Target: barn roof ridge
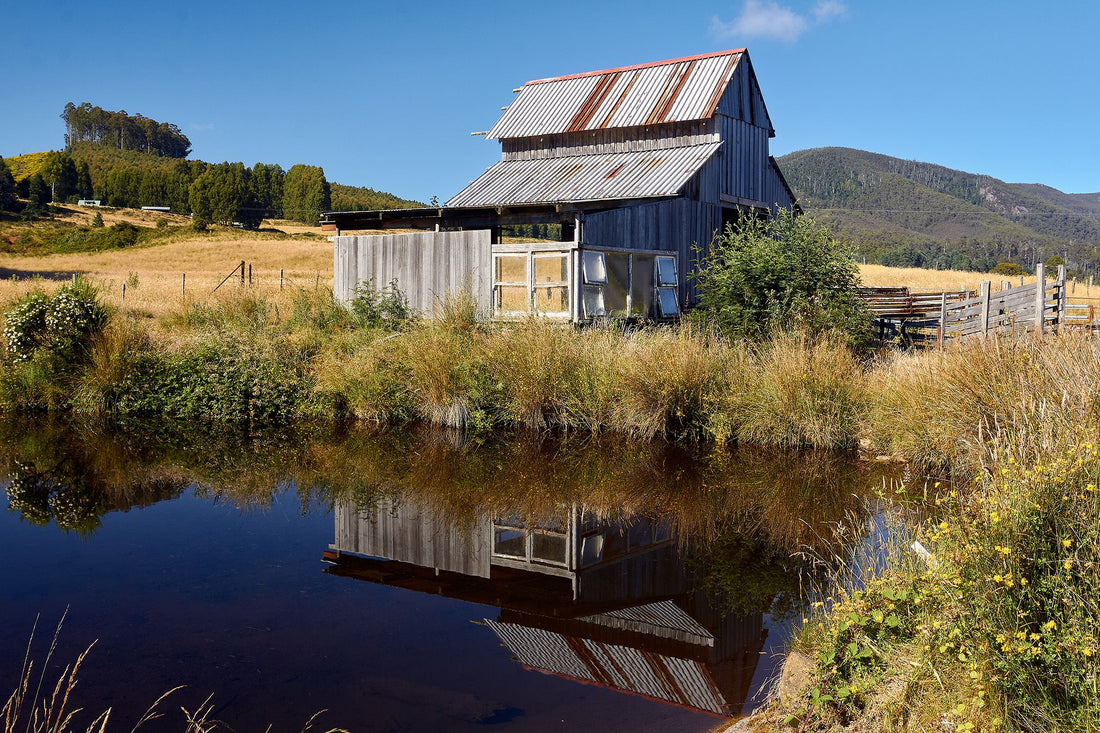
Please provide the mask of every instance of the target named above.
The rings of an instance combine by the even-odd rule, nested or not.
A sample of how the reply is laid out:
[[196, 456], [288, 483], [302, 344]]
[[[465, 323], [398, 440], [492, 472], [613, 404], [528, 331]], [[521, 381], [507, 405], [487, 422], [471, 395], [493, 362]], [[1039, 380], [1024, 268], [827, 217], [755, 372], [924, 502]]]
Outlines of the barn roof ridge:
[[743, 64], [751, 70], [747, 49], [742, 48], [540, 80], [520, 87], [517, 95], [486, 134], [487, 139], [510, 139], [643, 126], [657, 124], [704, 120], [713, 117], [730, 82]]
[[540, 84], [614, 73], [633, 71], [647, 68], [737, 54], [747, 54], [747, 47], [743, 47], [715, 52], [711, 52], [631, 65], [550, 77], [526, 81], [524, 86]]

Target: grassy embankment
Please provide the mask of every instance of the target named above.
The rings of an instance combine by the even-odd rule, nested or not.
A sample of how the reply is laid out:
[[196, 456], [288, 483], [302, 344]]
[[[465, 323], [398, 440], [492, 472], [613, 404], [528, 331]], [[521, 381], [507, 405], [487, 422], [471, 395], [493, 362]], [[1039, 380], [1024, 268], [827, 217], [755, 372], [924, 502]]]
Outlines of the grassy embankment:
[[[270, 281], [201, 298], [161, 291], [142, 307], [105, 284], [106, 299], [119, 309], [80, 365], [6, 363], [1, 381], [4, 410], [32, 406], [118, 414], [168, 413], [190, 418], [279, 422], [301, 415], [349, 414], [367, 420], [422, 419], [480, 429], [501, 423], [771, 445], [864, 446], [954, 479], [930, 497], [931, 522], [899, 519], [891, 529], [898, 550], [830, 599], [806, 625], [798, 646], [809, 658], [800, 692], [777, 702], [757, 724], [787, 723], [805, 730], [851, 727], [867, 730], [986, 729], [1079, 730], [1097, 726], [1096, 687], [1100, 585], [1097, 433], [1100, 348], [1093, 340], [1063, 335], [1055, 340], [971, 343], [939, 353], [890, 355], [862, 362], [836, 343], [785, 336], [755, 348], [684, 328], [625, 333], [612, 329], [566, 330], [534, 322], [488, 327], [454, 303], [439, 323], [394, 330], [371, 328], [339, 306], [315, 283], [280, 291]], [[126, 257], [127, 272], [137, 272], [137, 293], [160, 272], [189, 269], [190, 261], [172, 261], [170, 251], [207, 252], [205, 243], [149, 249], [148, 271]], [[262, 258], [285, 243], [221, 244], [230, 268], [248, 245], [262, 272], [278, 271]], [[80, 268], [103, 280], [112, 266], [97, 255], [80, 255]], [[319, 270], [329, 247], [319, 241], [301, 256]], [[924, 560], [906, 548], [916, 538], [930, 553]]]
[[945, 351], [901, 357], [878, 369], [866, 428], [878, 449], [954, 476], [954, 483], [937, 485], [918, 519], [900, 507], [878, 549], [841, 577], [840, 591], [824, 599], [804, 626], [795, 649], [801, 653], [779, 699], [752, 720], [751, 729], [840, 730], [1012, 730], [1065, 731], [1096, 730], [1100, 724], [1097, 684], [1100, 625], [1100, 497], [1097, 493], [1100, 465], [1097, 447], [1100, 347], [1092, 338], [1063, 336], [1043, 341], [991, 341]]

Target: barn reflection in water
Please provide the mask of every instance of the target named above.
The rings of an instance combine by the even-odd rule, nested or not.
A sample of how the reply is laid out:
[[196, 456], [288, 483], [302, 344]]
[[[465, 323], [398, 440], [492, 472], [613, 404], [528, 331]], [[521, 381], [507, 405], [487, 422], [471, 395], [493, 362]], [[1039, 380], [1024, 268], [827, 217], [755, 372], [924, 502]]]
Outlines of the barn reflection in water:
[[692, 584], [687, 545], [675, 536], [667, 519], [622, 513], [601, 517], [576, 504], [562, 507], [554, 516], [488, 516], [458, 521], [404, 497], [380, 500], [364, 511], [351, 499], [335, 502], [335, 540], [324, 554], [330, 574], [499, 607], [498, 617], [474, 620], [485, 625], [525, 668], [722, 716], [737, 716], [747, 701], [767, 634], [762, 613], [726, 615]]

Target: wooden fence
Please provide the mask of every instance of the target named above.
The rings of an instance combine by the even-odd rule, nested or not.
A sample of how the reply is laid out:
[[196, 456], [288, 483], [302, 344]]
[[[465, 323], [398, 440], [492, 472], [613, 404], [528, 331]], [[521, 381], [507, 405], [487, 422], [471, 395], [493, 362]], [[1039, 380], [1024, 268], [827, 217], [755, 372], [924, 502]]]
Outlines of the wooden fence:
[[1068, 304], [1065, 267], [1060, 265], [1054, 282], [1047, 282], [1044, 264], [1039, 264], [1036, 269], [1036, 282], [1012, 288], [1002, 282], [1002, 289], [993, 292], [991, 281], [982, 282], [979, 292], [958, 291], [927, 293], [914, 293], [905, 288], [861, 288], [861, 297], [872, 312], [880, 337], [896, 336], [907, 342], [913, 343], [934, 341], [941, 347], [947, 339], [986, 335], [992, 332], [1017, 331], [1041, 332], [1069, 328], [1099, 329], [1092, 305]]

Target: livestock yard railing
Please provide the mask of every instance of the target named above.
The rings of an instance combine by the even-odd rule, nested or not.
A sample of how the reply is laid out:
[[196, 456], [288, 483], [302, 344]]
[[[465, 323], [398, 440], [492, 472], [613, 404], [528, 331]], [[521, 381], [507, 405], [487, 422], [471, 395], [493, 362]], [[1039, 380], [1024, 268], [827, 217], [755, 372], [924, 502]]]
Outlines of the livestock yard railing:
[[1040, 332], [1068, 328], [1100, 329], [1094, 307], [1088, 304], [1067, 303], [1065, 266], [1059, 266], [1056, 280], [1048, 283], [1043, 263], [1036, 267], [1036, 282], [1014, 288], [1003, 282], [1001, 290], [993, 291], [991, 281], [982, 282], [980, 291], [912, 292], [907, 288], [862, 288], [859, 294], [873, 314], [874, 324], [883, 340], [894, 336], [907, 343], [935, 341], [940, 347], [949, 338], [963, 338], [995, 332], [1024, 330]]

